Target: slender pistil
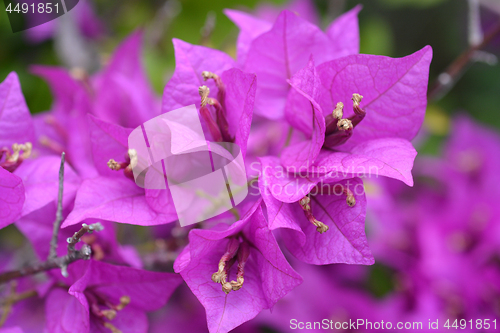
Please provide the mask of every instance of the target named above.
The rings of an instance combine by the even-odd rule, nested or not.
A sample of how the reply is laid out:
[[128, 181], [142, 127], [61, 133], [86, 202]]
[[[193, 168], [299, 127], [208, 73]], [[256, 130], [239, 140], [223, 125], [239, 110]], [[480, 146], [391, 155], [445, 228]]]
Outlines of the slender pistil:
[[317, 220], [314, 216], [312, 212], [312, 210], [310, 206], [310, 201], [311, 199], [307, 196], [306, 196], [299, 200], [299, 203], [302, 209], [303, 209], [307, 219], [314, 225], [316, 226], [316, 230], [321, 234], [325, 232], [330, 228], [322, 222]]

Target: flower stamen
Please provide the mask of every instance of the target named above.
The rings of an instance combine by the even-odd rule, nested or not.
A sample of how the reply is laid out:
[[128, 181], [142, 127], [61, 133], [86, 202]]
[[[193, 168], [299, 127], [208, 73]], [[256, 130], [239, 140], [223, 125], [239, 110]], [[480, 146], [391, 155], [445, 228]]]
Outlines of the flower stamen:
[[[99, 318], [101, 318], [102, 325], [107, 328], [114, 332], [122, 332], [109, 322], [104, 320], [105, 319], [110, 321], [115, 319], [117, 315], [118, 311], [123, 310], [130, 302], [130, 297], [126, 295], [120, 297], [120, 303], [116, 305], [112, 304], [104, 299], [95, 294], [91, 292], [84, 293], [85, 294], [90, 304], [90, 309], [92, 313]], [[108, 307], [106, 309], [101, 309], [100, 305]]]
[[107, 165], [110, 169], [115, 171], [124, 170], [124, 173], [126, 177], [131, 179], [134, 180], [133, 169], [134, 166], [137, 165], [137, 154], [136, 150], [132, 149], [127, 150], [127, 155], [125, 159], [127, 161], [123, 162], [118, 162], [114, 159], [110, 159], [107, 163]]
[[231, 281], [232, 290], [236, 291], [242, 288], [244, 281], [244, 268], [248, 260], [250, 253], [250, 248], [247, 242], [242, 242], [238, 251], [237, 258], [238, 262], [237, 273], [237, 281]]
[[325, 118], [326, 122], [326, 126], [324, 146], [328, 148], [333, 148], [344, 143], [352, 136], [354, 128], [364, 119], [366, 112], [360, 107], [360, 103], [363, 97], [359, 94], [355, 93], [352, 97], [354, 115], [348, 118], [343, 118], [343, 108], [344, 106], [342, 102], [338, 102], [331, 115], [330, 115]]
[[221, 258], [219, 262], [218, 269], [219, 270], [212, 275], [212, 280], [216, 283], [221, 283], [225, 282], [226, 276], [227, 278], [226, 266], [231, 259], [236, 255], [240, 244], [237, 238], [231, 238], [226, 246], [226, 250], [224, 254]]
[[306, 217], [309, 221], [310, 222], [317, 227], [316, 230], [321, 234], [329, 230], [329, 227], [322, 222], [317, 220], [312, 213], [312, 210], [310, 205], [310, 201], [311, 199], [307, 196], [306, 196], [299, 200], [299, 203], [301, 207], [304, 211]]
[[202, 117], [207, 125], [210, 132], [215, 142], [223, 142], [224, 140], [218, 125], [214, 120], [207, 106], [207, 104], [213, 103], [209, 97], [208, 97], [210, 90], [207, 86], [200, 86], [199, 89], [199, 93], [201, 98], [201, 102], [200, 113]]
[[342, 193], [346, 195], [346, 202], [349, 207], [351, 207], [355, 206], [356, 202], [356, 200], [352, 191], [346, 186], [340, 184], [336, 184], [334, 187], [334, 193], [337, 193], [338, 190], [336, 189], [340, 188], [340, 190], [339, 194]]
[[201, 75], [206, 82], [209, 79], [213, 79], [217, 87], [218, 91], [217, 97], [219, 101], [223, 104], [225, 100], [225, 94], [226, 90], [225, 86], [220, 77], [216, 74], [212, 72], [208, 71], [203, 71]]
[[15, 171], [20, 164], [31, 155], [32, 151], [32, 142], [28, 142], [24, 144], [13, 143], [12, 148], [12, 152], [7, 148], [5, 147], [0, 150], [0, 160], [5, 154], [5, 160], [2, 162], [0, 162], [0, 166], [7, 170], [7, 171], [11, 172]]

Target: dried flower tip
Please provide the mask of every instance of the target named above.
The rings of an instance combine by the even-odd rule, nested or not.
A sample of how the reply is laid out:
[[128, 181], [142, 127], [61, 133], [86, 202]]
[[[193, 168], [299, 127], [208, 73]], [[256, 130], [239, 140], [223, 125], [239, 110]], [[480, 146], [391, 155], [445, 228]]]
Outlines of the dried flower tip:
[[342, 102], [338, 102], [336, 105], [336, 107], [333, 111], [332, 113], [333, 117], [337, 119], [337, 120], [341, 120], [343, 116], [343, 110], [344, 104]]
[[117, 171], [121, 169], [121, 163], [116, 162], [114, 159], [110, 159], [107, 163], [108, 167], [112, 170]]
[[117, 306], [118, 310], [121, 310], [131, 302], [130, 296], [126, 295], [125, 295], [120, 298], [120, 304]]
[[122, 333], [122, 331], [117, 328], [112, 324], [108, 322], [104, 322], [103, 325], [106, 328], [110, 330], [111, 330], [112, 333]]
[[209, 71], [204, 71], [202, 72], [202, 76], [205, 82], [206, 81], [209, 79], [219, 80], [217, 79], [219, 79], [218, 75]]
[[237, 253], [240, 244], [237, 238], [230, 238], [228, 243], [226, 246], [226, 251], [219, 261], [218, 269], [219, 270], [212, 275], [212, 280], [216, 283], [224, 283], [227, 276], [226, 271], [226, 266]]
[[353, 207], [356, 203], [356, 200], [352, 191], [346, 186], [339, 185], [343, 187], [343, 192], [346, 196], [346, 202], [349, 207]]
[[338, 129], [342, 131], [346, 131], [352, 129], [353, 127], [352, 122], [348, 119], [340, 119], [337, 123], [337, 125]]
[[243, 276], [239, 276], [238, 278], [237, 276], [237, 281], [231, 281], [232, 289], [234, 291], [236, 291], [242, 288], [244, 282], [244, 278]]
[[355, 206], [356, 202], [355, 197], [353, 195], [349, 196], [349, 194], [346, 199], [346, 201], [349, 207], [351, 207]]
[[212, 281], [216, 283], [221, 283], [222, 280], [225, 279], [225, 275], [224, 271], [218, 271], [214, 273], [213, 273], [212, 277]]
[[109, 320], [112, 320], [116, 318], [117, 312], [115, 310], [111, 309], [104, 309], [106, 310], [102, 310], [101, 313], [103, 316]]
[[201, 105], [202, 107], [206, 106], [206, 105], [208, 101], [208, 96], [210, 92], [210, 89], [206, 86], [204, 85], [199, 87], [199, 92], [201, 99]]
[[233, 290], [233, 287], [231, 283], [230, 282], [226, 282], [222, 284], [222, 290], [227, 294]]
[[21, 157], [23, 160], [27, 158], [31, 155], [32, 150], [32, 146], [33, 147], [31, 142], [28, 142], [23, 145], [21, 145], [21, 149], [23, 150], [23, 155], [22, 153]]
[[310, 210], [310, 198], [307, 196], [306, 196], [299, 200], [299, 203], [303, 210]]
[[[13, 143], [12, 148], [12, 154], [7, 155], [6, 161], [11, 163], [21, 161], [30, 156], [31, 155], [32, 147], [32, 143], [28, 142], [24, 144]], [[21, 151], [23, 152], [21, 155]]]
[[242, 242], [238, 252], [237, 258], [238, 260], [237, 281], [231, 281], [232, 289], [232, 290], [236, 291], [240, 289], [243, 285], [244, 279], [244, 268], [247, 262], [250, 255], [250, 247], [248, 243], [246, 242]]
[[316, 230], [321, 234], [329, 230], [329, 227], [322, 222], [315, 219], [314, 218], [314, 222], [311, 222], [317, 227]]
[[361, 101], [363, 97], [363, 96], [359, 95], [361, 94], [354, 93], [352, 97], [353, 105], [355, 107], [359, 107]]
[[130, 297], [127, 295], [123, 295], [125, 296], [120, 297], [120, 302], [119, 304], [115, 306], [111, 306], [114, 310], [119, 311], [123, 310], [129, 303], [130, 305]]

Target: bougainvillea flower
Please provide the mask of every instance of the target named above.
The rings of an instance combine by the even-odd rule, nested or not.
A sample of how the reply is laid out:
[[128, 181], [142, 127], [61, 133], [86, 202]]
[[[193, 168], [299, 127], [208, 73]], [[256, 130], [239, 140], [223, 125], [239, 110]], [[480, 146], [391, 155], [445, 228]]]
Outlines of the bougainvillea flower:
[[[0, 103], [3, 107], [0, 112], [0, 183], [2, 187], [0, 206], [0, 227], [3, 227], [19, 218], [39, 209], [58, 198], [58, 174], [61, 158], [52, 156], [40, 157], [33, 159], [29, 158], [33, 147], [35, 132], [32, 120], [21, 92], [19, 82], [15, 73], [11, 73], [0, 86]], [[79, 178], [69, 166], [65, 170], [65, 186], [64, 199], [71, 201], [80, 182]]]
[[160, 114], [160, 106], [152, 88], [148, 81], [147, 76], [141, 62], [141, 49], [143, 32], [137, 31], [126, 38], [114, 52], [111, 58], [104, 69], [92, 77], [92, 87], [95, 94], [95, 102], [92, 114], [103, 120], [126, 127], [134, 128], [140, 125], [144, 122]]
[[129, 332], [148, 332], [148, 325], [146, 311], [153, 311], [162, 307], [182, 280], [178, 275], [170, 273], [160, 273], [141, 270], [124, 266], [117, 266], [93, 260], [75, 262], [68, 267], [69, 278], [63, 278], [59, 273], [54, 277], [59, 281], [47, 292], [45, 305], [48, 331], [53, 332], [71, 331], [76, 332], [114, 331]]
[[[358, 290], [347, 285], [342, 285], [336, 275], [327, 275], [322, 269], [295, 261], [291, 263], [303, 277], [304, 282], [285, 296], [274, 308], [272, 312], [262, 312], [254, 321], [281, 332], [286, 332], [290, 330], [320, 330], [314, 322], [322, 323], [321, 328], [325, 330], [334, 330], [336, 322], [353, 321], [360, 319], [371, 321], [380, 320], [380, 312], [374, 298], [362, 290]], [[320, 287], [321, 292], [314, 292]]]
[[179, 272], [192, 291], [205, 308], [207, 317], [209, 332], [226, 332], [253, 318], [263, 309], [270, 309], [277, 301], [302, 282], [302, 279], [287, 262], [266, 222], [261, 207], [260, 198], [245, 214], [241, 219], [230, 226], [226, 224], [220, 224], [209, 230], [191, 230], [189, 237], [190, 243], [182, 252], [174, 263], [175, 272]]
[[25, 201], [25, 187], [20, 176], [15, 173], [24, 160], [30, 156], [34, 139], [34, 128], [32, 120], [21, 90], [19, 80], [16, 73], [12, 72], [7, 77], [0, 85], [0, 194], [0, 229], [11, 223], [21, 216], [22, 211]]
[[[162, 104], [162, 112], [165, 113], [194, 103], [200, 110], [202, 125], [206, 130], [206, 137], [219, 142], [212, 131], [207, 128], [209, 126], [208, 122], [213, 122], [220, 131], [224, 141], [234, 142], [240, 147], [243, 156], [245, 156], [251, 121], [257, 83], [255, 75], [245, 73], [235, 68], [236, 64], [229, 56], [222, 52], [205, 47], [188, 44], [180, 40], [174, 39], [173, 42], [175, 50], [176, 66], [174, 74], [164, 89]], [[200, 87], [205, 87], [205, 95], [200, 97]], [[206, 111], [206, 115], [201, 114]]]
[[498, 295], [499, 270], [494, 261], [498, 253], [498, 223], [500, 214], [494, 196], [499, 190], [487, 183], [495, 179], [493, 173], [500, 165], [498, 157], [489, 153], [490, 149], [498, 148], [500, 143], [498, 135], [462, 116], [454, 120], [450, 139], [444, 146], [443, 157], [421, 157], [415, 162], [414, 175], [419, 180], [411, 191], [394, 180], [388, 179], [379, 179], [369, 192], [371, 244], [379, 261], [397, 271], [397, 292], [388, 298], [387, 309], [401, 318], [422, 318], [437, 313], [444, 317], [473, 318], [492, 315], [490, 310], [496, 296], [484, 295]]
[[241, 31], [238, 41], [238, 62], [242, 69], [248, 72], [255, 73], [259, 79], [256, 98], [256, 114], [272, 119], [283, 119], [285, 104], [290, 87], [287, 81], [300, 69], [306, 65], [311, 55], [320, 63], [354, 53], [359, 52], [359, 42], [357, 14], [362, 7], [356, 7], [332, 23], [325, 33], [318, 27], [306, 20], [287, 10], [281, 12], [269, 30], [269, 23], [237, 11], [226, 10], [226, 14], [240, 27]]
[[17, 75], [14, 72], [9, 74], [5, 80], [0, 84], [0, 183], [2, 191], [0, 199], [0, 228], [12, 222], [20, 215], [22, 207], [24, 203], [24, 187], [20, 178], [12, 173], [15, 171], [25, 158], [29, 157], [34, 137], [34, 130], [32, 121], [23, 96]]
[[17, 220], [21, 215], [22, 208], [25, 200], [25, 190], [21, 178], [0, 167], [0, 186], [1, 190], [0, 197], [0, 228], [2, 228]]
[[90, 130], [90, 136], [92, 155], [96, 169], [99, 173], [98, 177], [84, 180], [76, 196], [74, 208], [63, 224], [64, 227], [82, 222], [86, 219], [92, 218], [123, 223], [146, 225], [164, 224], [177, 220], [177, 215], [168, 189], [159, 194], [156, 190], [145, 190], [135, 184], [130, 164], [130, 158], [128, 154], [128, 137], [132, 130], [113, 124], [108, 123], [89, 115], [88, 118]]
[[[323, 173], [333, 172], [347, 178], [363, 174], [373, 174], [396, 178], [412, 186], [411, 170], [416, 152], [409, 141], [416, 135], [422, 123], [425, 112], [428, 70], [432, 54], [431, 48], [427, 47], [405, 58], [394, 59], [380, 56], [362, 55], [351, 55], [314, 67], [313, 59], [289, 81], [293, 89], [289, 95], [285, 113], [287, 119], [294, 128], [304, 133], [308, 139], [284, 149], [280, 162], [285, 166], [300, 169], [314, 168]], [[353, 102], [353, 112], [344, 112], [344, 107], [351, 98]]]
[[[0, 296], [2, 300], [2, 325], [0, 332], [5, 333], [43, 333], [46, 321], [45, 312], [44, 299], [37, 296], [37, 282], [35, 278], [31, 277], [25, 277], [19, 279], [2, 289]], [[8, 266], [14, 263], [14, 259], [9, 261]], [[11, 269], [15, 268], [17, 264], [9, 268]], [[3, 272], [6, 267], [0, 267]], [[8, 305], [11, 301], [13, 303]]]
[[103, 70], [92, 76], [78, 70], [67, 71], [58, 67], [34, 66], [31, 71], [48, 81], [55, 98], [54, 103], [50, 112], [35, 116], [36, 132], [40, 144], [34, 146], [43, 153], [48, 154], [66, 152], [66, 158], [68, 162], [79, 174], [83, 178], [92, 178], [97, 176], [92, 157], [88, 123], [86, 117], [89, 113], [101, 119], [127, 127], [136, 127], [160, 113], [159, 103], [156, 99], [148, 82], [140, 62], [140, 56], [142, 36], [142, 32], [135, 32], [122, 43], [115, 52], [107, 65]]
[[328, 183], [312, 177], [289, 174], [280, 166], [278, 157], [265, 157], [261, 158], [262, 172], [259, 178], [259, 184], [260, 192], [267, 208], [268, 223], [271, 230], [280, 229], [284, 243], [289, 251], [300, 260], [312, 264], [325, 264], [338, 263], [361, 264], [369, 265], [374, 263], [365, 234], [366, 201], [362, 181], [358, 178], [339, 181], [333, 180]]

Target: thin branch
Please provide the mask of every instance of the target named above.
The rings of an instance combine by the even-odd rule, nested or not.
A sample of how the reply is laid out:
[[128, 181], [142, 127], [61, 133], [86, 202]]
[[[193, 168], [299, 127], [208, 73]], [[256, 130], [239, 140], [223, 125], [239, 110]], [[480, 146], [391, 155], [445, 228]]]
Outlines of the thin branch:
[[147, 45], [157, 46], [160, 42], [174, 20], [180, 13], [182, 8], [181, 3], [177, 0], [167, 0], [159, 9], [148, 29], [147, 40]]
[[68, 245], [68, 253], [64, 256], [53, 258], [51, 258], [44, 262], [34, 264], [14, 271], [6, 272], [0, 275], [0, 285], [14, 279], [35, 274], [57, 268], [61, 268], [62, 275], [66, 277], [68, 276], [67, 269], [68, 265], [78, 260], [82, 259], [86, 260], [90, 258], [91, 252], [91, 248], [85, 243], [80, 250], [76, 250], [75, 245], [80, 241], [81, 237], [87, 233], [95, 231], [99, 231], [103, 229], [102, 225], [99, 222], [91, 225], [82, 224], [82, 228], [71, 237], [67, 239]]
[[48, 259], [53, 259], [57, 257], [58, 234], [61, 224], [63, 218], [62, 213], [63, 206], [62, 202], [63, 198], [64, 178], [64, 171], [65, 155], [65, 151], [61, 155], [61, 162], [59, 172], [59, 184], [58, 203], [56, 215], [56, 219], [53, 226], [53, 231], [52, 238], [50, 244], [50, 250], [49, 254]]
[[199, 45], [207, 46], [209, 44], [211, 36], [212, 36], [216, 23], [216, 15], [214, 11], [209, 11], [207, 14], [206, 19], [204, 25], [200, 30], [201, 36]]
[[440, 74], [430, 90], [429, 89], [428, 100], [436, 100], [440, 98], [450, 89], [451, 89], [463, 72], [468, 64], [475, 59], [476, 53], [490, 43], [493, 38], [500, 33], [500, 21], [496, 26], [487, 33], [480, 44], [471, 46], [465, 51], [450, 65], [446, 71]]

